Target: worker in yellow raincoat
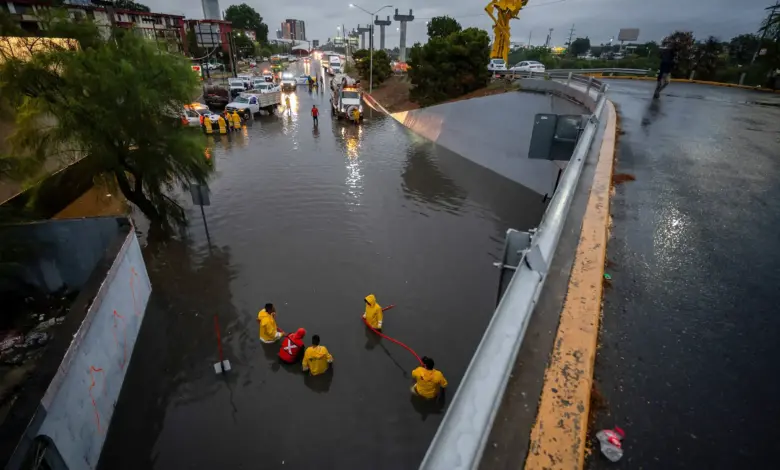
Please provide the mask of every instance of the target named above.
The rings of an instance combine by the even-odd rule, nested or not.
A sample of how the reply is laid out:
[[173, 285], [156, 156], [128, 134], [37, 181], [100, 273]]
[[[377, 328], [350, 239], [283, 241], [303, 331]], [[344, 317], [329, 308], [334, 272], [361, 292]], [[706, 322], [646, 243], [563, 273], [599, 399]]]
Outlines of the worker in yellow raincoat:
[[447, 387], [448, 383], [446, 379], [439, 370], [434, 369], [434, 360], [428, 357], [422, 357], [423, 366], [418, 367], [412, 371], [412, 377], [417, 381], [411, 388], [412, 394], [420, 396], [427, 399], [432, 399], [437, 397], [442, 389]]
[[221, 134], [227, 134], [228, 127], [227, 127], [225, 119], [222, 115], [220, 115], [218, 120], [219, 132]]
[[265, 343], [273, 343], [284, 336], [284, 332], [277, 327], [276, 318], [276, 313], [274, 305], [271, 303], [267, 303], [264, 308], [258, 313], [259, 333], [259, 339]]
[[238, 130], [242, 129], [241, 128], [241, 118], [238, 113], [234, 110], [230, 117], [231, 117], [232, 125], [233, 129]]
[[328, 369], [329, 365], [333, 362], [333, 358], [325, 346], [320, 346], [320, 339], [319, 335], [314, 335], [312, 338], [312, 346], [308, 347], [305, 352], [302, 364], [302, 368], [304, 372], [309, 371], [311, 375], [315, 376], [325, 373]]
[[352, 119], [354, 120], [355, 124], [359, 124], [360, 118], [360, 113], [358, 109], [357, 108], [353, 108], [352, 113]]
[[209, 115], [204, 118], [204, 125], [205, 131], [208, 135], [213, 133], [212, 122]]
[[381, 330], [383, 322], [383, 314], [382, 307], [378, 304], [374, 294], [370, 294], [365, 297], [364, 301], [366, 305], [363, 317], [371, 328]]

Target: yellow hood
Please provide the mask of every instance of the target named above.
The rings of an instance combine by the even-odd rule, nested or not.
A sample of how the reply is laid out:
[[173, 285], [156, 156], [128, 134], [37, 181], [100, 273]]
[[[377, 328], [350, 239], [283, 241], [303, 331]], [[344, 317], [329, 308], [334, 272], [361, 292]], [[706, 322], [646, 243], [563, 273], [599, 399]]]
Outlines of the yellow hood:
[[371, 294], [365, 297], [366, 303], [364, 317], [371, 328], [378, 329], [382, 329], [383, 315], [381, 306], [377, 303], [375, 295]]
[[374, 307], [376, 304], [376, 298], [374, 294], [369, 294], [369, 295], [365, 297], [365, 301], [367, 302], [369, 306]]

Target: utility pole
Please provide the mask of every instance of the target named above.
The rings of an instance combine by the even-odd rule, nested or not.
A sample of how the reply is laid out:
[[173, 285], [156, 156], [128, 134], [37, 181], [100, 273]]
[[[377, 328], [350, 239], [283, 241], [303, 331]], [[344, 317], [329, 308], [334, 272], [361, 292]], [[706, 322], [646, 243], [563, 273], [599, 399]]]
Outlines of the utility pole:
[[549, 28], [548, 33], [545, 44], [545, 47], [548, 48], [550, 47], [552, 33], [554, 30], [553, 28]]
[[530, 49], [531, 45], [532, 31], [533, 30], [529, 31], [529, 35], [528, 46]]
[[575, 30], [574, 25], [575, 27], [574, 23], [571, 28], [567, 45], [568, 51], [566, 52], [570, 52], [571, 50], [572, 42]]

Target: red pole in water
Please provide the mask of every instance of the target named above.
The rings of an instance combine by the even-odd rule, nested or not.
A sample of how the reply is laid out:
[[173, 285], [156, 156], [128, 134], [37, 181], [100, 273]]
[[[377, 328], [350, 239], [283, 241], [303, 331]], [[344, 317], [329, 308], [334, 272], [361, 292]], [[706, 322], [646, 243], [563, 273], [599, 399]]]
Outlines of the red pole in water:
[[218, 317], [215, 313], [214, 318], [214, 327], [217, 339], [218, 344], [219, 358], [220, 364], [224, 361], [221, 341], [221, 337], [218, 319]]

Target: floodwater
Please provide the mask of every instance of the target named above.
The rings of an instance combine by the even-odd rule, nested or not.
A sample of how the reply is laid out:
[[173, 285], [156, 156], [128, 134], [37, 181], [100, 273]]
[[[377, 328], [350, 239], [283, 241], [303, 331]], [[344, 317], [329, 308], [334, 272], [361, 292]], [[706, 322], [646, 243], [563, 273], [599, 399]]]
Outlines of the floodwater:
[[[154, 291], [103, 452], [100, 469], [200, 469], [409, 468], [418, 466], [443, 416], [441, 408], [413, 400], [408, 392], [415, 358], [406, 350], [367, 331], [361, 320], [364, 296], [374, 292], [382, 305], [397, 304], [385, 317], [385, 333], [406, 343], [422, 355], [432, 356], [449, 381], [451, 398], [495, 308], [498, 274], [492, 263], [500, 257], [506, 228], [528, 229], [538, 223], [545, 206], [540, 195], [422, 139], [388, 117], [370, 114], [360, 127], [331, 119], [326, 94], [310, 94], [301, 86], [292, 97], [292, 110], [259, 117], [236, 136], [214, 138], [212, 153], [217, 171], [211, 186], [211, 205], [204, 209], [210, 241], [199, 208], [189, 208], [191, 225], [182, 239], [146, 246], [146, 259]], [[332, 374], [313, 378], [277, 362], [278, 345], [268, 347], [259, 342], [256, 315], [267, 301], [277, 305], [279, 327], [289, 331], [304, 326], [307, 343], [317, 333], [335, 358]], [[218, 359], [214, 327], [215, 315], [221, 328], [225, 355], [234, 369], [225, 376], [215, 375], [213, 365]], [[314, 128], [309, 112], [314, 103], [322, 109], [318, 126]]]

